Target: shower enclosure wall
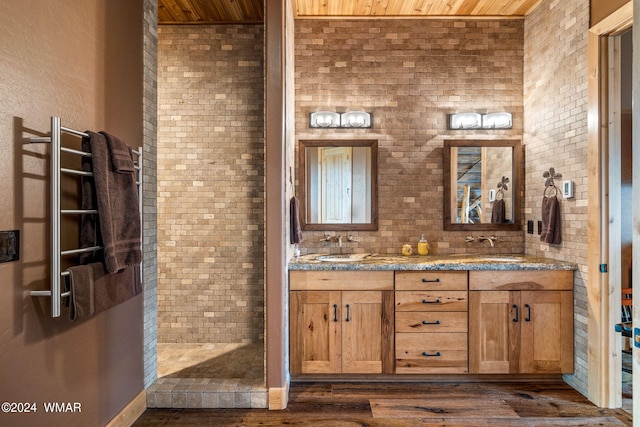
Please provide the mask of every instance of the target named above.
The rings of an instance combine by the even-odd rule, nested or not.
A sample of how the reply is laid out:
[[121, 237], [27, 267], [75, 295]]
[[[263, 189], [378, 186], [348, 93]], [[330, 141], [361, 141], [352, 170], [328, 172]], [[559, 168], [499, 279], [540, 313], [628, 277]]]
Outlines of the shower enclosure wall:
[[232, 378], [241, 373], [231, 365], [236, 363], [260, 365], [252, 371], [264, 384], [264, 250], [264, 38], [262, 25], [160, 26], [158, 33], [158, 362], [159, 376]]

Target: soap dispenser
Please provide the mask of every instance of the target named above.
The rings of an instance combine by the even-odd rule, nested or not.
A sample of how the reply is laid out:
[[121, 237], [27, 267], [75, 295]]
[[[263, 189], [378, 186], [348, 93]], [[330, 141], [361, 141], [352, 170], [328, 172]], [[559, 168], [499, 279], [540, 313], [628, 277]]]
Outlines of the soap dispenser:
[[425, 237], [423, 232], [417, 246], [418, 254], [422, 256], [427, 255], [428, 255], [429, 251], [429, 246], [428, 242], [425, 238]]

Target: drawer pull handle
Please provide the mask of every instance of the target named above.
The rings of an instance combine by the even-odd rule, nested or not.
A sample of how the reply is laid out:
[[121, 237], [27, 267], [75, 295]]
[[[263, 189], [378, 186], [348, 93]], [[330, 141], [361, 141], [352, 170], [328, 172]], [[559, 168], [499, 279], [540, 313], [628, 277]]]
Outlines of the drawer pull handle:
[[422, 278], [422, 282], [425, 283], [438, 283], [440, 282], [440, 278], [432, 279]]
[[440, 320], [436, 320], [435, 322], [429, 322], [425, 320], [423, 320], [422, 323], [424, 325], [439, 325], [441, 324]]
[[525, 304], [525, 308], [528, 310], [527, 315], [527, 317], [525, 319], [526, 322], [530, 322], [531, 320], [531, 306], [529, 304]]
[[515, 318], [513, 320], [514, 324], [515, 323], [519, 322], [519, 310], [518, 306], [514, 304], [514, 305], [511, 307], [515, 309]]
[[348, 304], [346, 304], [347, 311], [346, 322], [349, 322], [350, 320], [350, 305]]
[[441, 355], [442, 354], [438, 351], [439, 352], [433, 353], [423, 352], [422, 355], [426, 357], [440, 357]]
[[425, 299], [423, 299], [422, 302], [424, 304], [440, 304], [441, 302], [441, 300], [439, 299], [434, 300], [436, 301], [429, 301]]
[[337, 304], [335, 304], [333, 305], [334, 311], [334, 317], [333, 321], [336, 322], [338, 322], [337, 313]]

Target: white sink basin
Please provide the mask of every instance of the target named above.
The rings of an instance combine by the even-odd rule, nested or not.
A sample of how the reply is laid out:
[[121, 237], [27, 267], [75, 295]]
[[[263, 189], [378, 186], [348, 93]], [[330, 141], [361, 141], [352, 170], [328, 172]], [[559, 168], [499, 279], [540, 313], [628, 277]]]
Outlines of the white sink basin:
[[325, 255], [317, 256], [315, 259], [319, 261], [328, 262], [349, 262], [360, 261], [364, 259], [370, 255], [369, 253], [361, 253], [357, 254], [341, 254]]

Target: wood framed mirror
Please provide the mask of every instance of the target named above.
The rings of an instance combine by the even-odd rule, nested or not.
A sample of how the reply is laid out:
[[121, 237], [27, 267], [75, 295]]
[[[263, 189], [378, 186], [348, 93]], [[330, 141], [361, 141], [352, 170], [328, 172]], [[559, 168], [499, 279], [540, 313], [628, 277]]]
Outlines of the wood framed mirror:
[[521, 230], [522, 176], [522, 148], [519, 140], [445, 140], [444, 148], [444, 230], [463, 230], [467, 231], [484, 230]]
[[378, 230], [377, 190], [378, 140], [299, 140], [299, 169], [300, 185], [299, 190], [301, 226], [303, 230], [340, 231]]

